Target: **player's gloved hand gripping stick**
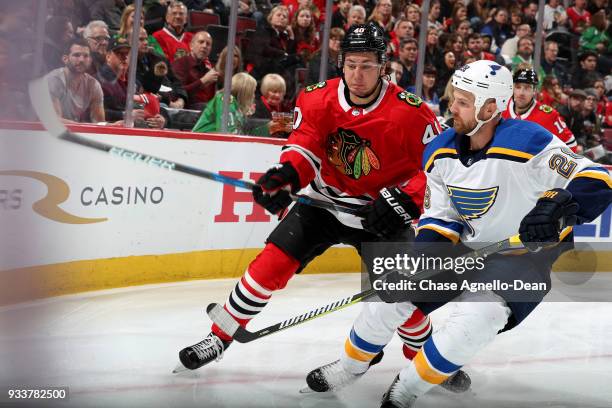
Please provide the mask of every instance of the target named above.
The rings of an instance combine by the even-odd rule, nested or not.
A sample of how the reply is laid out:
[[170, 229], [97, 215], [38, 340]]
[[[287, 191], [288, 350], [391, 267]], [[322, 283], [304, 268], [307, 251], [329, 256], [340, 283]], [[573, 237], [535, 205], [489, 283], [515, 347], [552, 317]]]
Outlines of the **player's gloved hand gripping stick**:
[[[246, 343], [266, 336], [301, 324], [314, 319], [345, 308], [352, 305], [375, 296], [378, 292], [372, 288], [354, 295], [349, 296], [305, 313], [285, 320], [254, 332], [249, 331], [243, 327], [220, 305], [216, 303], [209, 304], [207, 308], [207, 312], [212, 321], [224, 332], [240, 343]], [[470, 252], [462, 257], [471, 258], [485, 257], [508, 249], [515, 248], [522, 245], [518, 234], [511, 237], [480, 249]], [[419, 280], [429, 278], [439, 273], [439, 270], [426, 270], [418, 271], [406, 280]]]
[[[241, 188], [253, 190], [259, 189], [258, 184], [247, 181], [226, 176], [213, 172], [174, 162], [161, 158], [122, 148], [86, 138], [70, 132], [60, 120], [55, 112], [46, 81], [43, 77], [29, 83], [29, 92], [32, 105], [42, 123], [52, 135], [60, 139], [95, 149], [134, 161], [141, 162], [168, 170], [172, 170], [211, 180]], [[304, 204], [335, 211], [357, 215], [359, 210], [353, 208], [294, 194], [287, 193], [285, 198]]]

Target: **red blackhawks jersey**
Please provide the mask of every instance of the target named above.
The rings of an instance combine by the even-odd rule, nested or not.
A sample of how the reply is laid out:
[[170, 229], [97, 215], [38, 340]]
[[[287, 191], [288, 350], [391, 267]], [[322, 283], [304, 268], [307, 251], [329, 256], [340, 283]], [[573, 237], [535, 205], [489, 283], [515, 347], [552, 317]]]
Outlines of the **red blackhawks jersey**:
[[193, 37], [193, 33], [185, 31], [179, 36], [177, 37], [174, 32], [165, 27], [153, 33], [153, 37], [157, 40], [170, 63], [174, 62], [174, 60], [178, 59], [190, 53], [190, 43]]
[[554, 108], [536, 101], [526, 112], [521, 115], [517, 115], [514, 110], [514, 103], [512, 97], [509, 102], [508, 106], [501, 116], [506, 119], [508, 118], [526, 120], [534, 122], [540, 125], [564, 142], [575, 153], [577, 149], [577, 143], [573, 134], [566, 124], [564, 120]]
[[[383, 79], [380, 95], [372, 104], [364, 108], [350, 105], [345, 95], [345, 86], [340, 77], [306, 87], [298, 98], [294, 112], [293, 131], [282, 151], [280, 162], [290, 162], [298, 171], [303, 194], [321, 200], [358, 208], [378, 197], [381, 188], [398, 185], [410, 196], [416, 204], [422, 207], [426, 179], [422, 170], [422, 156], [425, 145], [441, 131], [435, 116], [422, 99]], [[352, 227], [361, 228], [360, 219], [346, 213], [334, 213], [341, 223]]]

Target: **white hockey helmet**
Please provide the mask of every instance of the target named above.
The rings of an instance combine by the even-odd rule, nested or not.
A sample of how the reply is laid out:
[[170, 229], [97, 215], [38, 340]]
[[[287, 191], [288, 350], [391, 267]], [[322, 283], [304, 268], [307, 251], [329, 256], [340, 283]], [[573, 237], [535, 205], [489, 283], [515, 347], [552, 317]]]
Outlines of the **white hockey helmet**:
[[[463, 66], [455, 71], [452, 78], [452, 84], [455, 88], [472, 93], [475, 97], [475, 114], [478, 125], [470, 132], [466, 135], [471, 136], [477, 132], [480, 127], [497, 116], [497, 114], [505, 110], [509, 101], [513, 94], [513, 80], [511, 72], [505, 67], [493, 61], [485, 60], [479, 60]], [[487, 100], [492, 98], [496, 100], [497, 110], [488, 121], [483, 121], [478, 119], [478, 113]]]

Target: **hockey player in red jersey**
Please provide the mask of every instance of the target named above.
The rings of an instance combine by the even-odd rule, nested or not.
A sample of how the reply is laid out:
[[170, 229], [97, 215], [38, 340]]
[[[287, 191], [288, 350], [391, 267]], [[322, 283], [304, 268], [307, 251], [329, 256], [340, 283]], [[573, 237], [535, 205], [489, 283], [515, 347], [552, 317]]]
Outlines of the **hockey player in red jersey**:
[[563, 141], [573, 152], [577, 152], [578, 146], [576, 140], [573, 134], [566, 124], [564, 120], [555, 109], [547, 105], [542, 104], [536, 100], [535, 96], [538, 79], [536, 72], [531, 67], [519, 66], [513, 77], [514, 88], [513, 92], [513, 96], [502, 116], [505, 119], [519, 119], [531, 121], [537, 123], [549, 131]]
[[[300, 192], [311, 197], [360, 209], [361, 217], [298, 204], [293, 207], [267, 239], [266, 246], [251, 264], [230, 295], [224, 307], [241, 325], [245, 325], [265, 307], [274, 291], [283, 289], [291, 277], [298, 273], [312, 260], [333, 245], [341, 243], [354, 246], [359, 251], [361, 242], [413, 239], [412, 220], [420, 217], [426, 180], [421, 170], [421, 158], [425, 145], [439, 133], [439, 125], [434, 114], [420, 98], [404, 91], [384, 78], [386, 43], [382, 30], [374, 24], [352, 26], [342, 44], [340, 64], [343, 68], [343, 77], [308, 86], [298, 98], [295, 109], [293, 131], [280, 156], [280, 163], [267, 171], [260, 179], [254, 193], [255, 201], [274, 214], [282, 214], [292, 201], [289, 194]], [[180, 351], [179, 356], [184, 367], [195, 369], [220, 358], [233, 339], [213, 324], [210, 334], [201, 342]], [[404, 343], [404, 354], [411, 358], [432, 333], [429, 318], [420, 311], [397, 330]], [[453, 391], [460, 391], [451, 379], [445, 386]]]

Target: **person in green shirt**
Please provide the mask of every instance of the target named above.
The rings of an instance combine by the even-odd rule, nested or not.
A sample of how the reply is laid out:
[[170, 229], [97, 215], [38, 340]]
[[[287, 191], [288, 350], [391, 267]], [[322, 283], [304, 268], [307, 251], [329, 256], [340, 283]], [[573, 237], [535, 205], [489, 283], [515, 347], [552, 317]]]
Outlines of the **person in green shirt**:
[[[118, 37], [128, 37], [129, 33], [131, 33], [134, 19], [135, 6], [132, 4], [125, 7], [120, 22], [120, 26], [119, 30], [115, 36]], [[162, 56], [166, 57], [163, 50], [157, 41], [152, 35], [148, 35], [147, 41], [150, 48], [158, 54]], [[144, 11], [141, 15], [141, 20], [140, 22], [141, 28], [144, 27], [145, 20]]]
[[[239, 134], [244, 132], [244, 126], [247, 117], [252, 114], [254, 110], [253, 105], [257, 83], [255, 79], [249, 73], [241, 72], [236, 74], [232, 77], [231, 90], [231, 98], [229, 106], [229, 115], [227, 133], [234, 134]], [[208, 103], [194, 127], [191, 131], [200, 133], [211, 132], [219, 132], [221, 129], [223, 106], [223, 97], [224, 91], [220, 89]]]
[[607, 19], [604, 9], [594, 14], [591, 19], [591, 26], [586, 29], [581, 36], [579, 41], [580, 47], [584, 50], [590, 50], [601, 54], [604, 53], [608, 53], [612, 52], [612, 42], [607, 29], [610, 23]]

